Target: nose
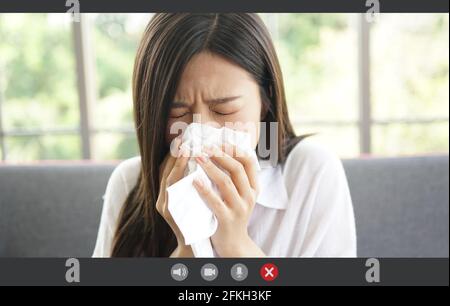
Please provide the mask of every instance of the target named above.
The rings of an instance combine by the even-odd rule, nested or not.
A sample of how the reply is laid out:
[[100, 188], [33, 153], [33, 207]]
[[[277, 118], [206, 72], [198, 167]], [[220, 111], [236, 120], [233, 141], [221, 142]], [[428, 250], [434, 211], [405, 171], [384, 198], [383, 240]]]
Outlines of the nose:
[[208, 106], [203, 104], [202, 102], [199, 106], [196, 105], [193, 109], [193, 122], [198, 123], [209, 125], [215, 127], [220, 127], [221, 125], [213, 116], [211, 111]]

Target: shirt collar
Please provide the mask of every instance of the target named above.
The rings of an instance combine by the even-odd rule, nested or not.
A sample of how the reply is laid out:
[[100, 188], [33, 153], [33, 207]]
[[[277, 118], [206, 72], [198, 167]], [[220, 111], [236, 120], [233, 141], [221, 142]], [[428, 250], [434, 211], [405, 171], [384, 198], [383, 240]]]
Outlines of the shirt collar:
[[287, 208], [288, 200], [288, 195], [282, 172], [282, 168], [279, 163], [278, 165], [274, 167], [270, 166], [262, 167], [258, 174], [259, 187], [260, 191], [257, 197], [256, 203], [268, 208], [281, 209], [283, 210]]

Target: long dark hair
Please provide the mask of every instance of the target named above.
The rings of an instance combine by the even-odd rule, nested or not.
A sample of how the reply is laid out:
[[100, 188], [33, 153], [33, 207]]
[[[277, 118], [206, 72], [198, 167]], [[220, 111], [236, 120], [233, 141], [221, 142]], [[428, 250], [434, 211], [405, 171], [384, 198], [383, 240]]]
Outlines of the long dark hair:
[[234, 13], [226, 14], [192, 14], [184, 13], [170, 14], [162, 13], [154, 15], [145, 30], [136, 55], [133, 77], [134, 118], [141, 159], [141, 169], [137, 183], [128, 196], [121, 211], [113, 244], [112, 256], [117, 257], [152, 256], [167, 258], [176, 247], [175, 235], [155, 207], [159, 193], [159, 168], [168, 150], [165, 138], [169, 112], [183, 69], [192, 57], [202, 51], [208, 51], [232, 61], [247, 71], [259, 85], [262, 99], [264, 114], [262, 121], [267, 123], [278, 122], [278, 155], [280, 163], [284, 160], [292, 147], [301, 138], [296, 138], [288, 115], [281, 69], [268, 31], [263, 22], [257, 14]]

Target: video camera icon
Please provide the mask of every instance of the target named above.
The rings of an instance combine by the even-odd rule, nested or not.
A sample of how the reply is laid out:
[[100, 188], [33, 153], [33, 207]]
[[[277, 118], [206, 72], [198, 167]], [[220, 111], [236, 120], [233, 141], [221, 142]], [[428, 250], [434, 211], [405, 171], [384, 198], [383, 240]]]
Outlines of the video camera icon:
[[173, 265], [171, 269], [171, 275], [174, 280], [178, 281], [182, 281], [186, 279], [189, 273], [188, 267], [183, 264], [179, 263], [174, 265]]
[[201, 275], [204, 280], [208, 281], [212, 281], [217, 278], [218, 274], [218, 268], [213, 264], [207, 263], [209, 264], [205, 264], [201, 269]]

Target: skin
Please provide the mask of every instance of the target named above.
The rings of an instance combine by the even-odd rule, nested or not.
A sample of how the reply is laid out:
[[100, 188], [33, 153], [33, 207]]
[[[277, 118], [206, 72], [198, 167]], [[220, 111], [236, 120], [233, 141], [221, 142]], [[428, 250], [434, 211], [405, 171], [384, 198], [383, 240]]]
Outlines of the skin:
[[[200, 122], [218, 127], [231, 123], [241, 122], [245, 125], [235, 128], [249, 132], [252, 136], [252, 143], [255, 148], [259, 137], [259, 123], [261, 119], [262, 105], [258, 85], [247, 71], [222, 57], [206, 52], [202, 52], [191, 59], [182, 74], [170, 114], [166, 135], [166, 141], [177, 149], [181, 144], [181, 136], [169, 133], [171, 125], [178, 122], [191, 123], [195, 114], [200, 116]], [[207, 203], [216, 216], [219, 223], [217, 231], [211, 238], [214, 248], [220, 257], [259, 257], [266, 256], [248, 235], [247, 226], [255, 204], [258, 191], [256, 170], [249, 156], [227, 143], [222, 146], [203, 148], [204, 155], [196, 157], [197, 162], [219, 189], [219, 196], [200, 180], [194, 180], [194, 186]], [[182, 178], [189, 158], [188, 153], [176, 149], [176, 155], [168, 154], [160, 169], [161, 185], [160, 195], [157, 202], [157, 210], [169, 224], [176, 236], [178, 245], [171, 257], [193, 257], [191, 248], [185, 244], [181, 233], [167, 209], [167, 195], [166, 188]], [[248, 128], [250, 122], [254, 128]], [[222, 169], [229, 172], [228, 176]]]

